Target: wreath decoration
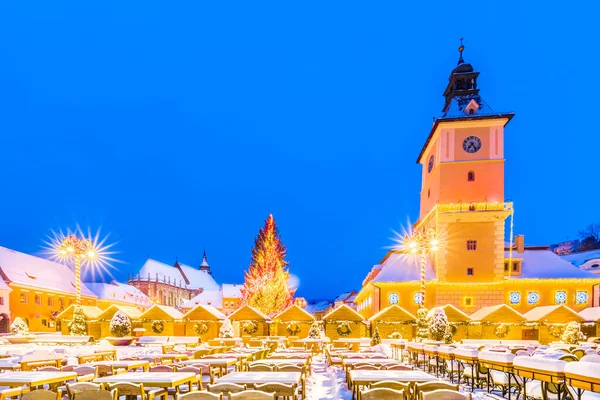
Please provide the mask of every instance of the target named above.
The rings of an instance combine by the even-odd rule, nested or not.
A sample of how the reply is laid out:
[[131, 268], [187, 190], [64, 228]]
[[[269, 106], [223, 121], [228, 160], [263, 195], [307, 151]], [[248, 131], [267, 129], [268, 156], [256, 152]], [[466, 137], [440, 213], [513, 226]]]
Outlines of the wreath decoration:
[[255, 322], [251, 321], [246, 321], [242, 326], [242, 328], [243, 332], [249, 335], [251, 335], [258, 331], [258, 326]]
[[198, 335], [203, 335], [207, 333], [209, 329], [206, 323], [196, 323], [195, 325], [194, 323], [193, 329], [194, 333]]
[[452, 336], [456, 335], [458, 329], [457, 328], [455, 325], [450, 325], [450, 333]]
[[286, 331], [291, 335], [295, 335], [299, 333], [301, 329], [298, 323], [294, 322], [289, 322], [286, 327]]
[[347, 336], [351, 334], [352, 332], [349, 322], [345, 321], [339, 323], [336, 329], [338, 335], [343, 336]]
[[159, 334], [163, 332], [164, 330], [164, 325], [163, 321], [157, 320], [156, 320], [152, 322], [151, 327], [152, 331], [157, 334]]
[[548, 325], [548, 331], [550, 335], [557, 338], [561, 337], [564, 331], [564, 325], [562, 324], [550, 324], [552, 325]]
[[496, 326], [494, 333], [498, 338], [503, 338], [507, 336], [510, 331], [510, 325], [503, 323], [501, 323]]

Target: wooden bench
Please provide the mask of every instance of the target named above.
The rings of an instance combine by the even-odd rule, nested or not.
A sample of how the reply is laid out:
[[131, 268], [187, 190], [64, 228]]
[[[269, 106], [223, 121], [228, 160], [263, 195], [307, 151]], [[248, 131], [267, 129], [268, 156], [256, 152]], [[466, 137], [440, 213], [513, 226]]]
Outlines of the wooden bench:
[[30, 371], [38, 369], [44, 367], [48, 367], [48, 366], [60, 368], [62, 359], [53, 359], [51, 360], [28, 361], [23, 361], [20, 363], [21, 371]]

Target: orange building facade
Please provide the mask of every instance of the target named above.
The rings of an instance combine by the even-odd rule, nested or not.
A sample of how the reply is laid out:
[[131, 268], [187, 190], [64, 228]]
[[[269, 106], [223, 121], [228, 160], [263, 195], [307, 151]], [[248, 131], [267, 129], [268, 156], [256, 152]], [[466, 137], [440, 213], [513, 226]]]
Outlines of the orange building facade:
[[[505, 242], [514, 215], [513, 204], [505, 201], [504, 186], [504, 129], [515, 114], [493, 112], [480, 97], [477, 81], [479, 75], [470, 64], [463, 62], [462, 49], [458, 65], [452, 72], [444, 94], [445, 102], [441, 117], [436, 119], [417, 160], [422, 170], [419, 220], [412, 228], [417, 231], [434, 232], [442, 244], [437, 252], [426, 255], [426, 285], [424, 305], [428, 308], [450, 304], [470, 314], [483, 307], [505, 303], [522, 313], [541, 305], [565, 304], [577, 312], [591, 306], [600, 306], [599, 276], [573, 266], [552, 252], [548, 246], [526, 246], [521, 234]], [[367, 318], [389, 305], [397, 304], [411, 312], [416, 312], [422, 302], [420, 254], [412, 255], [400, 249], [391, 252], [369, 272], [355, 301], [361, 314]]]

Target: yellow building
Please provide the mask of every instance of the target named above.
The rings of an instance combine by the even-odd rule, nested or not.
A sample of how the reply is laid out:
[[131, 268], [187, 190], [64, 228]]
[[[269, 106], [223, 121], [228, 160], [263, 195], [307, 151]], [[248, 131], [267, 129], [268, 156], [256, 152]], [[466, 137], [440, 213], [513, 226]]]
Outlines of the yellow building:
[[[0, 276], [9, 286], [12, 290], [9, 295], [10, 313], [9, 318], [10, 322], [17, 317], [23, 318], [27, 323], [31, 332], [51, 332], [60, 330], [56, 316], [70, 305], [75, 303], [75, 274], [69, 267], [41, 258], [0, 247]], [[95, 306], [98, 297], [83, 284], [81, 288], [83, 306]], [[5, 302], [4, 297], [1, 302]]]
[[[482, 308], [506, 303], [521, 314], [539, 306], [563, 304], [577, 312], [591, 306], [599, 305], [598, 275], [579, 269], [556, 255], [546, 246], [526, 246], [522, 235], [514, 237], [514, 243], [505, 243], [505, 226], [513, 217], [513, 204], [504, 200], [504, 137], [505, 127], [514, 114], [492, 111], [480, 97], [477, 83], [478, 73], [462, 59], [462, 48], [458, 65], [451, 73], [444, 95], [445, 101], [441, 117], [436, 119], [417, 159], [422, 171], [419, 220], [412, 229], [423, 232], [433, 232], [442, 239], [443, 244], [437, 253], [426, 253], [426, 284], [424, 305], [428, 308], [450, 304], [469, 314]], [[420, 255], [407, 254], [401, 251], [392, 251], [369, 272], [355, 301], [361, 314], [368, 318], [390, 305], [397, 304], [413, 314], [423, 301], [420, 283], [421, 276]]]

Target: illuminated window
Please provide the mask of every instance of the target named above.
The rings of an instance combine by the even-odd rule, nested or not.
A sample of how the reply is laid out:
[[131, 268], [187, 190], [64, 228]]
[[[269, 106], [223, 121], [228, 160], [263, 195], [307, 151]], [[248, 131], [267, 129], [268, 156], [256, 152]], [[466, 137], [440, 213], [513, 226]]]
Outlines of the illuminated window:
[[4, 305], [4, 297], [0, 297], [0, 305]]
[[588, 295], [587, 291], [577, 291], [576, 294], [576, 304], [586, 304], [588, 301]]
[[52, 306], [54, 305], [54, 298], [52, 296], [48, 296], [47, 301], [47, 305], [51, 307]]
[[472, 268], [467, 268], [467, 275], [469, 276], [473, 276], [474, 274], [474, 269]]
[[528, 304], [537, 304], [539, 301], [539, 293], [537, 292], [528, 292], [527, 299]]
[[28, 298], [27, 293], [23, 293], [23, 291], [20, 295], [20, 303], [25, 304], [29, 303], [28, 302]]
[[421, 292], [415, 292], [413, 296], [414, 303], [418, 305], [422, 304], [423, 300], [423, 297]]
[[34, 297], [34, 301], [36, 305], [41, 305], [41, 296], [36, 294]]
[[555, 304], [565, 304], [567, 300], [567, 296], [566, 291], [556, 291], [555, 294]]
[[519, 272], [520, 270], [520, 263], [518, 262], [513, 262], [512, 268], [512, 272]]
[[465, 296], [463, 299], [463, 303], [464, 307], [473, 307], [474, 303], [474, 301], [473, 297], [469, 296]]
[[468, 181], [470, 182], [475, 181], [475, 175], [474, 171], [469, 171], [468, 174]]
[[388, 297], [389, 303], [391, 305], [393, 305], [398, 304], [399, 298], [398, 294], [396, 293], [390, 293]]
[[510, 304], [519, 304], [521, 300], [521, 296], [520, 292], [510, 292], [509, 296], [509, 300]]
[[65, 299], [61, 298], [59, 300], [59, 306], [62, 310], [64, 307], [64, 300]]
[[509, 268], [509, 264], [510, 263], [506, 262], [504, 264], [504, 271], [507, 272], [508, 272]]
[[467, 243], [467, 250], [470, 251], [475, 251], [477, 248], [477, 240], [467, 240], [466, 245]]

